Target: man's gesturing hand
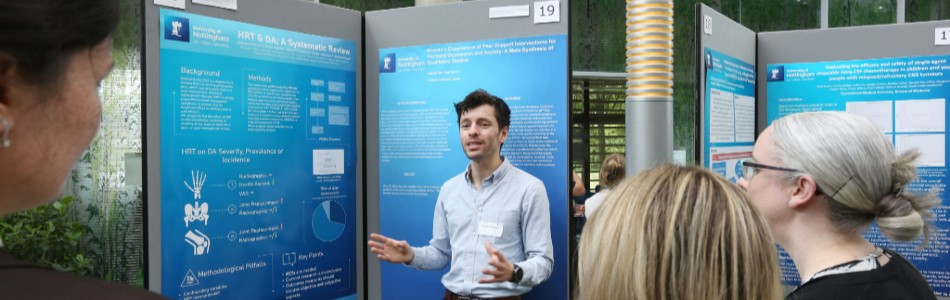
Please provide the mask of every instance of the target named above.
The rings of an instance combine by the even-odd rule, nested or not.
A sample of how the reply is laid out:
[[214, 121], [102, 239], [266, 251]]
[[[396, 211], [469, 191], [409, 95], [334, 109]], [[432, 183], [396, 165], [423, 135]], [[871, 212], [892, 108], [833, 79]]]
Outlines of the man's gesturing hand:
[[406, 263], [411, 262], [414, 257], [413, 250], [405, 240], [397, 241], [379, 234], [374, 233], [370, 235], [371, 240], [368, 242], [371, 252], [375, 253], [377, 258], [381, 260], [393, 263]]
[[494, 270], [487, 268], [482, 270], [482, 273], [491, 277], [480, 278], [478, 282], [483, 283], [508, 282], [511, 278], [514, 270], [514, 265], [506, 260], [503, 254], [497, 249], [492, 247], [489, 241], [486, 241], [485, 246], [487, 252], [490, 258], [488, 264], [494, 267]]

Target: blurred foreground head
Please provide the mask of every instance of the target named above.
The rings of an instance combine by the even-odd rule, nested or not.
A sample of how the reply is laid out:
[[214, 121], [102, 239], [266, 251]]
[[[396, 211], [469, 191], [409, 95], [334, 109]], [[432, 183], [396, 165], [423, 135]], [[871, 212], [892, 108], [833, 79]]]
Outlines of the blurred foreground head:
[[591, 220], [585, 228], [579, 245], [578, 282], [579, 299], [636, 299], [640, 300], [681, 299], [782, 299], [777, 254], [766, 221], [753, 206], [743, 191], [725, 179], [707, 170], [693, 166], [662, 166], [641, 173], [620, 183], [605, 202], [598, 217]]
[[101, 109], [98, 93], [98, 85], [109, 73], [113, 66], [111, 35], [118, 21], [118, 2], [113, 0], [0, 0], [0, 97], [0, 215], [27, 209], [43, 204], [59, 196], [64, 180], [81, 154], [88, 146], [99, 126]]

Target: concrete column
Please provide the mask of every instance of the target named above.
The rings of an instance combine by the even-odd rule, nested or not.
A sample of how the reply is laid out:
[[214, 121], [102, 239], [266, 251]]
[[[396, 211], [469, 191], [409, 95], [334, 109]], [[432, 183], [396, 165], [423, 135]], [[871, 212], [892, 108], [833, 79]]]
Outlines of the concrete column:
[[626, 0], [626, 67], [627, 79], [626, 102], [626, 141], [627, 171], [629, 176], [661, 164], [672, 163], [673, 156], [673, 0]]

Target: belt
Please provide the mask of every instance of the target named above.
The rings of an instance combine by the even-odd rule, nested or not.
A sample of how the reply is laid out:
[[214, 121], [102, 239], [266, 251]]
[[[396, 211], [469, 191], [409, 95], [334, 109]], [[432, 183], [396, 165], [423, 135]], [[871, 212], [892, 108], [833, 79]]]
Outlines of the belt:
[[492, 297], [481, 297], [465, 296], [459, 295], [447, 289], [445, 291], [445, 300], [521, 300], [521, 296]]

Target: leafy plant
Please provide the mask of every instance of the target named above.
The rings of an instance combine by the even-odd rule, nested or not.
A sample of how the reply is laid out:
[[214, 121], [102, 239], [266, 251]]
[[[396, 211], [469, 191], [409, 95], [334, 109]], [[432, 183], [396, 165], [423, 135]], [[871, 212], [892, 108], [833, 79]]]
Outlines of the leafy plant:
[[131, 284], [140, 286], [142, 282], [136, 274], [141, 272], [142, 257], [141, 232], [136, 232], [135, 227], [139, 226], [133, 216], [141, 213], [140, 205], [135, 205], [142, 202], [140, 198], [136, 198], [135, 202], [123, 201], [119, 198], [127, 198], [123, 192], [121, 196], [102, 199], [99, 205], [91, 205], [86, 208], [87, 216], [86, 223], [97, 226], [89, 241], [91, 248], [96, 250], [89, 253], [95, 258], [96, 268], [99, 272], [98, 276], [106, 280]]
[[71, 196], [67, 196], [58, 201], [29, 210], [12, 214], [0, 220], [0, 235], [5, 247], [14, 256], [21, 260], [63, 271], [69, 272], [80, 275], [94, 274], [92, 257], [86, 248], [86, 241], [91, 231], [90, 227], [79, 221]]

